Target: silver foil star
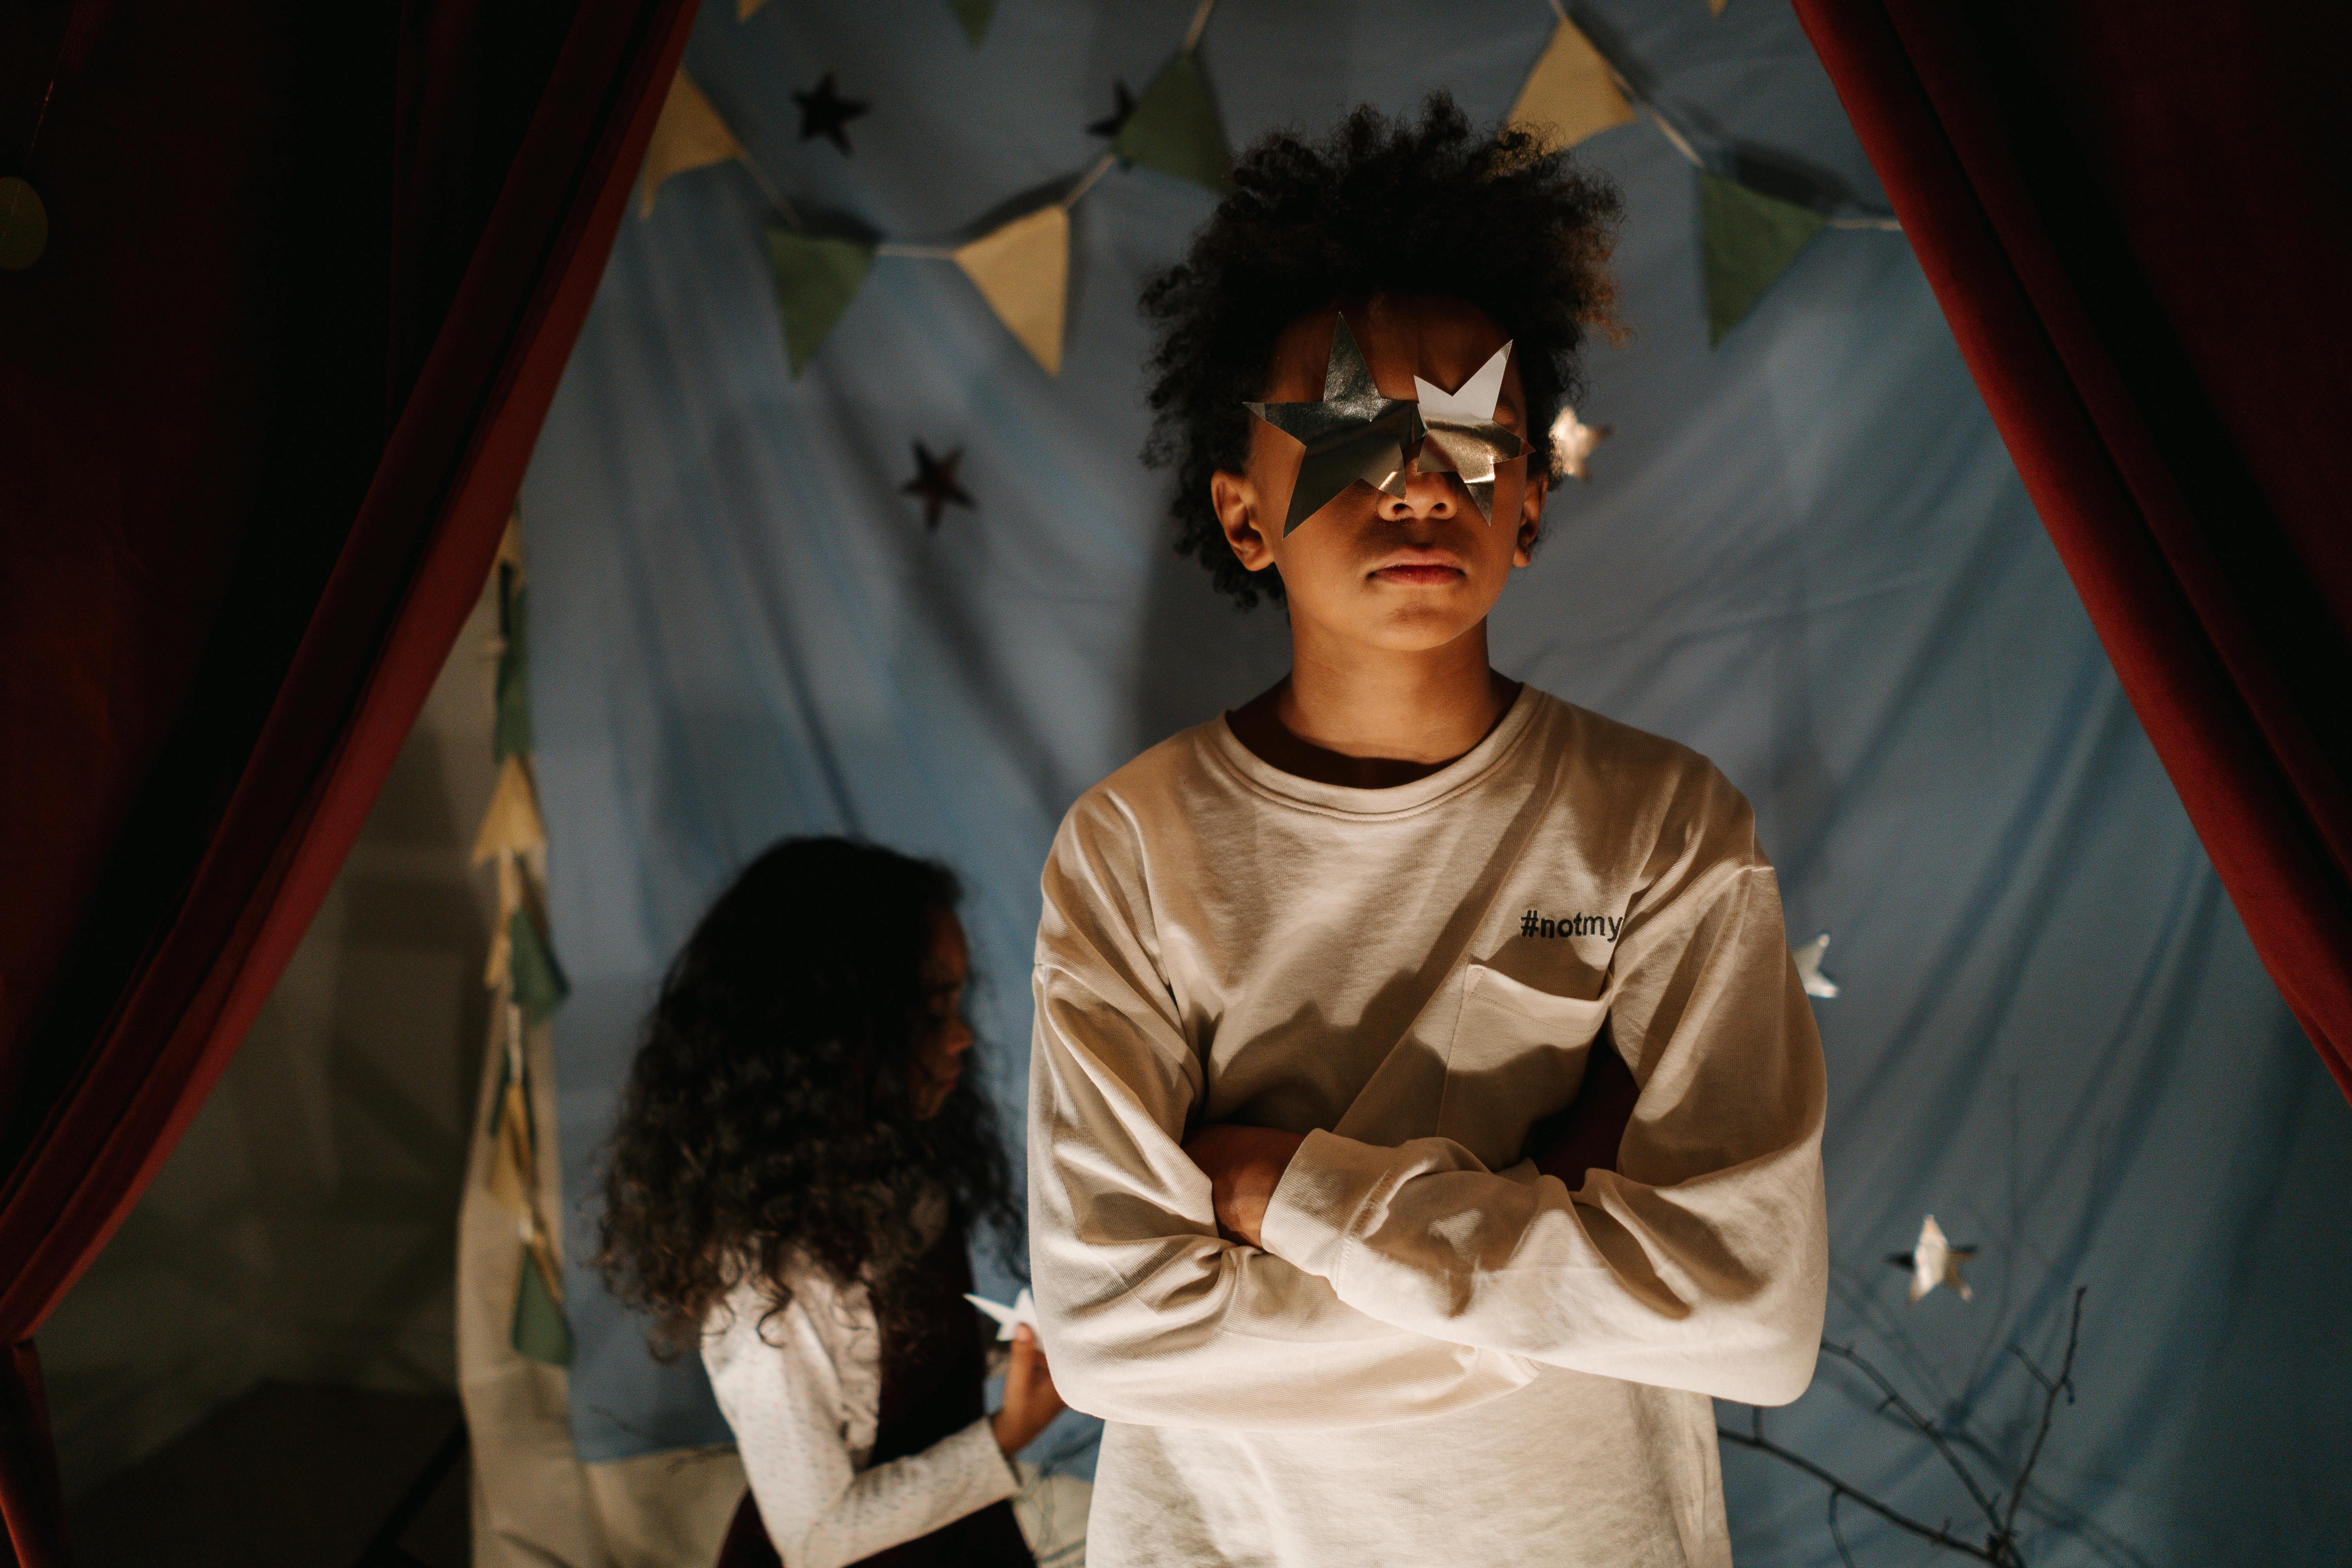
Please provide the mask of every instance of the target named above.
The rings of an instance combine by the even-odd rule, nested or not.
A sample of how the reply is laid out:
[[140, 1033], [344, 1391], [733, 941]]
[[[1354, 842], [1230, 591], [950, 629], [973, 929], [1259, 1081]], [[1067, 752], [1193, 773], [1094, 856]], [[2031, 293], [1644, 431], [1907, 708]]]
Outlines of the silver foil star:
[[1328, 363], [1323, 399], [1315, 403], [1244, 403], [1251, 413], [1295, 438], [1306, 447], [1283, 527], [1285, 536], [1360, 479], [1385, 494], [1402, 498], [1406, 493], [1405, 454], [1423, 432], [1415, 403], [1381, 396], [1343, 314], [1338, 319]]
[[1912, 1271], [1907, 1300], [1915, 1304], [1940, 1285], [1953, 1289], [1964, 1300], [1972, 1300], [1972, 1291], [1961, 1273], [1961, 1265], [1977, 1255], [1979, 1248], [1952, 1247], [1932, 1215], [1926, 1216], [1917, 1243], [1911, 1253], [1889, 1256], [1889, 1262]]
[[1457, 472], [1483, 519], [1491, 525], [1496, 462], [1518, 458], [1526, 449], [1521, 437], [1494, 422], [1511, 346], [1508, 342], [1456, 391], [1449, 393], [1415, 375], [1420, 415], [1429, 436], [1414, 466], [1423, 473]]
[[1612, 427], [1608, 426], [1588, 426], [1582, 423], [1572, 407], [1563, 407], [1550, 432], [1558, 476], [1590, 482], [1588, 461], [1600, 442], [1611, 436]]

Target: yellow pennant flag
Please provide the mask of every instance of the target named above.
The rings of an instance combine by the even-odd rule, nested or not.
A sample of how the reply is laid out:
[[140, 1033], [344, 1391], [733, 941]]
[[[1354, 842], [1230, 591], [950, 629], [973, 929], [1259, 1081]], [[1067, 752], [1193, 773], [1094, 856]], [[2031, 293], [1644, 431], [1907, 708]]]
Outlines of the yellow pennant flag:
[[508, 984], [511, 964], [511, 914], [523, 906], [525, 892], [520, 857], [501, 854], [497, 862], [499, 900], [498, 913], [483, 981], [485, 987], [495, 992]]
[[1056, 205], [1041, 208], [957, 249], [952, 255], [1011, 331], [1050, 374], [1058, 374], [1062, 356], [1066, 300], [1070, 226], [1067, 209]]
[[1562, 19], [1528, 77], [1507, 119], [1513, 128], [1532, 132], [1555, 148], [1570, 148], [1597, 132], [1634, 120], [1634, 113], [1616, 84], [1607, 62], [1575, 26]]
[[529, 773], [520, 757], [509, 755], [503, 764], [472, 853], [472, 863], [479, 865], [498, 858], [542, 848], [545, 844], [545, 832]]
[[491, 1154], [488, 1184], [494, 1198], [516, 1215], [526, 1237], [536, 1231], [536, 1212], [532, 1198], [536, 1174], [521, 1083], [509, 1078], [499, 1106], [499, 1123]]
[[742, 148], [703, 93], [680, 67], [672, 80], [659, 118], [650, 139], [642, 180], [641, 217], [650, 216], [658, 187], [670, 176], [740, 157]]

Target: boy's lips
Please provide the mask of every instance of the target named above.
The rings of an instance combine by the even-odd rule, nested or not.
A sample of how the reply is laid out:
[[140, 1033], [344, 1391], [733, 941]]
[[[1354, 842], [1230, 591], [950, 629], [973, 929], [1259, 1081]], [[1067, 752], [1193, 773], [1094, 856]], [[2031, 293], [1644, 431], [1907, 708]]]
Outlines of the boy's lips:
[[1456, 557], [1446, 552], [1417, 550], [1397, 552], [1374, 568], [1370, 574], [1379, 580], [1403, 584], [1444, 584], [1465, 577], [1466, 574]]

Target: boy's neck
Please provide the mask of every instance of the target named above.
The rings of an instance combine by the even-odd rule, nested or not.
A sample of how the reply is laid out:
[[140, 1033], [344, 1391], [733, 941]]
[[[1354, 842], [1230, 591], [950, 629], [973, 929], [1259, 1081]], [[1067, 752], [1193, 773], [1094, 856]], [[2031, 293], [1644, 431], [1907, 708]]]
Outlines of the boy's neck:
[[1496, 726], [1515, 700], [1520, 687], [1488, 668], [1484, 621], [1446, 645], [1422, 650], [1325, 647], [1310, 626], [1294, 625], [1294, 667], [1291, 676], [1228, 716], [1231, 728], [1245, 748], [1275, 768], [1316, 782], [1363, 788], [1394, 787], [1431, 774], [1471, 751]]

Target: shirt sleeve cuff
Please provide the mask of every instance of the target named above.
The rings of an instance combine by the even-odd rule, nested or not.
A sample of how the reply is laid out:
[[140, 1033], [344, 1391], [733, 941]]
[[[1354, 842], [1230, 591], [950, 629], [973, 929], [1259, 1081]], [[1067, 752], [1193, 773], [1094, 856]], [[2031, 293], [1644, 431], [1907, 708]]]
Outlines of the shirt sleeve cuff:
[[1391, 1177], [1398, 1152], [1319, 1130], [1310, 1131], [1293, 1155], [1270, 1201], [1260, 1228], [1263, 1249], [1306, 1272], [1329, 1279], [1335, 1276], [1349, 1237], [1367, 1205]]
[[992, 1417], [984, 1415], [943, 1441], [942, 1447], [954, 1452], [953, 1468], [970, 1489], [962, 1494], [969, 1506], [966, 1512], [1017, 1494], [1022, 1482], [1013, 1456], [1004, 1453], [995, 1439]]

